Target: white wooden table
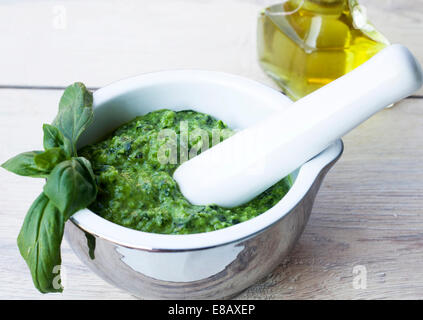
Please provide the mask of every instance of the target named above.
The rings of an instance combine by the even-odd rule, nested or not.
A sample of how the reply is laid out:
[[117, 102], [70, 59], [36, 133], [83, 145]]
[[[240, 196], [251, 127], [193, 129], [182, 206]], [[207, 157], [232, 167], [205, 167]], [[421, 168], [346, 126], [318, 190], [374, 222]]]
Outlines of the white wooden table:
[[[225, 71], [248, 77], [275, 86], [258, 67], [255, 50], [255, 28], [257, 12], [269, 1], [251, 0], [175, 0], [135, 1], [75, 0], [59, 1], [0, 1], [1, 58], [0, 64], [0, 163], [22, 151], [40, 149], [42, 140], [41, 124], [51, 121], [55, 114], [61, 91], [56, 89], [80, 80], [91, 87], [98, 87], [119, 79], [145, 72], [165, 69], [194, 68]], [[344, 156], [329, 174], [318, 195], [309, 224], [294, 251], [270, 276], [241, 294], [239, 298], [273, 299], [390, 298], [423, 298], [423, 89], [416, 95], [379, 114], [358, 128], [344, 139], [346, 147]], [[26, 212], [42, 187], [42, 181], [16, 176], [0, 169], [0, 299], [125, 299], [133, 297], [101, 280], [79, 261], [65, 242], [62, 247], [66, 289], [62, 295], [41, 295], [34, 289], [25, 263], [18, 253], [16, 238]], [[393, 41], [407, 45], [423, 63], [423, 0], [361, 0], [367, 6], [370, 19]], [[353, 289], [353, 268], [360, 265], [367, 269], [367, 289]]]

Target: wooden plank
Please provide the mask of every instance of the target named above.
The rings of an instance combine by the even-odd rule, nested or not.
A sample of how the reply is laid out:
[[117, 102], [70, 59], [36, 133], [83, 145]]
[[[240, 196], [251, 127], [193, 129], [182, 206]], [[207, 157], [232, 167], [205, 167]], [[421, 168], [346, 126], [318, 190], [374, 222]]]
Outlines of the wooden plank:
[[[33, 1], [7, 2], [0, 3], [0, 27], [2, 31], [0, 71], [0, 84], [51, 85], [66, 85], [75, 81], [81, 81], [91, 86], [102, 86], [116, 80], [141, 73], [165, 69], [186, 68], [195, 68], [224, 71], [249, 77], [273, 85], [258, 67], [256, 53], [256, 20], [259, 10], [272, 1], [262, 0], [217, 0], [209, 1], [187, 0], [161, 0], [155, 1], [115, 0], [111, 1], [95, 0], [88, 1], [76, 0], [58, 2], [37, 0]], [[361, 0], [367, 5], [369, 17], [390, 40], [407, 45], [423, 63], [423, 45], [420, 39], [423, 26], [423, 0]]]
[[[258, 5], [251, 2], [219, 0], [215, 1], [176, 0], [168, 1], [111, 1], [94, 0], [90, 1], [68, 1], [59, 6], [51, 2], [41, 1], [25, 2], [12, 5], [2, 5], [0, 12], [0, 23], [5, 36], [2, 40], [4, 59], [0, 64], [0, 84], [16, 83], [21, 84], [65, 85], [78, 79], [92, 86], [100, 86], [119, 79], [140, 73], [166, 69], [191, 68], [200, 68], [237, 73], [249, 76], [260, 71], [255, 59], [255, 49], [252, 44], [255, 38], [255, 27]], [[59, 11], [65, 12], [66, 22], [63, 27], [58, 23]]]
[[[345, 139], [346, 148], [344, 156], [328, 175], [318, 195], [310, 221], [294, 252], [267, 279], [245, 291], [239, 298], [269, 299], [394, 298], [423, 298], [423, 211], [423, 151], [421, 147], [423, 120], [423, 99], [406, 99], [394, 108], [383, 111], [348, 135]], [[59, 299], [63, 298], [72, 299], [119, 299], [133, 297], [108, 284], [89, 271], [77, 258], [65, 242], [63, 248], [63, 258], [66, 276], [66, 289], [63, 295], [41, 295], [33, 287], [27, 268], [16, 247], [16, 237], [26, 211], [41, 189], [43, 181], [16, 176], [0, 169], [2, 188], [0, 199], [0, 299]], [[42, 135], [41, 124], [50, 121], [54, 117], [61, 91], [13, 90], [0, 90], [0, 163], [19, 152], [41, 148]], [[352, 287], [352, 268], [357, 265], [365, 265], [368, 273], [367, 290], [357, 290]]]

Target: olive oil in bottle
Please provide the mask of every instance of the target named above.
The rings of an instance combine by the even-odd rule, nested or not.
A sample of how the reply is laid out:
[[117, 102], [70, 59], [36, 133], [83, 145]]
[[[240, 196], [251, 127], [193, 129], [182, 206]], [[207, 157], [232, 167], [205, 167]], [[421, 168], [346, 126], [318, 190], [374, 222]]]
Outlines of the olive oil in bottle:
[[266, 73], [273, 78], [286, 94], [293, 100], [297, 100], [347, 73], [366, 61], [389, 44], [385, 37], [376, 30], [367, 20], [364, 8], [358, 4], [356, 0], [285, 0], [283, 3], [271, 6], [261, 12], [258, 22], [258, 52], [260, 64]]

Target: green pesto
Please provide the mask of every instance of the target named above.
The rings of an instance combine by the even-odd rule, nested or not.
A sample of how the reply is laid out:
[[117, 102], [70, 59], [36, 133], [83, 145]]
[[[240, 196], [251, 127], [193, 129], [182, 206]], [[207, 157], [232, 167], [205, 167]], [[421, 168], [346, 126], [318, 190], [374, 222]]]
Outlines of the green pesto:
[[[97, 180], [98, 188], [98, 195], [96, 201], [90, 206], [91, 210], [108, 220], [126, 227], [147, 232], [166, 234], [185, 234], [206, 232], [224, 228], [243, 222], [259, 215], [275, 205], [287, 192], [291, 185], [290, 177], [283, 179], [251, 201], [241, 206], [230, 209], [220, 207], [216, 205], [200, 206], [190, 204], [180, 192], [176, 183], [172, 176], [178, 164], [161, 164], [157, 155], [158, 151], [164, 144], [163, 140], [158, 138], [159, 131], [163, 129], [171, 129], [176, 131], [179, 140], [180, 121], [187, 121], [189, 133], [198, 127], [207, 131], [211, 138], [213, 129], [225, 129], [229, 130], [223, 122], [215, 119], [208, 115], [192, 111], [184, 111], [176, 112], [168, 110], [159, 110], [136, 118], [119, 128], [103, 141], [86, 147], [79, 151], [80, 155], [90, 160]], [[188, 151], [200, 139], [188, 142]]]

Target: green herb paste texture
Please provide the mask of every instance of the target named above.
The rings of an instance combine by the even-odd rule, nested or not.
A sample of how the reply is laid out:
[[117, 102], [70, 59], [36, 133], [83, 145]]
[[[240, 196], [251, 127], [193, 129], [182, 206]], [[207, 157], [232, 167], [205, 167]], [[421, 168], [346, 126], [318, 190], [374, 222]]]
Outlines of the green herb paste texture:
[[[182, 120], [188, 123], [188, 131], [191, 132], [198, 127], [208, 132], [211, 146], [212, 129], [224, 129], [228, 127], [221, 121], [214, 119], [209, 115], [191, 111], [184, 111], [176, 112], [169, 110], [159, 110], [136, 118], [116, 130], [103, 141], [86, 147], [79, 151], [80, 155], [90, 160], [97, 180], [98, 188], [98, 195], [96, 201], [90, 206], [91, 210], [110, 221], [129, 228], [147, 232], [166, 234], [185, 234], [207, 232], [231, 226], [258, 216], [276, 204], [287, 192], [291, 186], [291, 181], [290, 177], [283, 179], [251, 201], [241, 206], [230, 209], [220, 207], [216, 205], [200, 206], [190, 204], [179, 191], [177, 184], [172, 177], [175, 170], [179, 164], [161, 164], [158, 160], [157, 152], [166, 143], [158, 137], [160, 130], [165, 129], [171, 129], [176, 131], [179, 143], [180, 124]], [[199, 139], [193, 139], [188, 144], [188, 150], [198, 143]]]

